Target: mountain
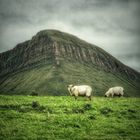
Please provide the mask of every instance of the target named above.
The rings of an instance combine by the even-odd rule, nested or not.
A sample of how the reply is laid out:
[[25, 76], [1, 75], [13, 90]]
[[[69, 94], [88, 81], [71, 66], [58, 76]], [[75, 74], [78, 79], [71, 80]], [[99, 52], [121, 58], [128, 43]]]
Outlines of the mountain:
[[11, 95], [16, 94], [27, 95], [34, 91], [42, 95], [68, 95], [67, 86], [69, 84], [87, 84], [91, 85], [94, 91], [94, 96], [102, 96], [109, 87], [116, 86], [123, 86], [125, 90], [125, 96], [133, 96], [137, 97], [140, 96], [140, 73], [125, 65], [119, 61], [111, 55], [102, 49], [94, 45], [80, 39], [70, 34], [55, 30], [44, 30], [39, 32], [29, 40], [19, 44], [11, 50], [1, 53], [0, 54], [0, 94], [9, 94]]

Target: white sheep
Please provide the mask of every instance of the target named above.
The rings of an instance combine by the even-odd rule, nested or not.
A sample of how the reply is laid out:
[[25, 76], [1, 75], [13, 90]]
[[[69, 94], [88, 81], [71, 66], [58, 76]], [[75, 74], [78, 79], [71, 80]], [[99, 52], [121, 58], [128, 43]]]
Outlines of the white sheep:
[[90, 86], [86, 85], [80, 85], [78, 86], [74, 85], [76, 86], [72, 85], [68, 85], [68, 90], [70, 94], [70, 95], [75, 97], [76, 100], [78, 96], [87, 96], [85, 97], [89, 98], [90, 101], [91, 99], [92, 88]]
[[124, 95], [124, 91], [123, 93], [124, 89], [125, 88], [121, 87], [117, 86], [119, 87], [115, 87], [109, 88], [109, 90], [105, 93], [105, 97], [110, 97], [108, 96], [114, 97], [115, 96], [119, 96], [119, 97]]

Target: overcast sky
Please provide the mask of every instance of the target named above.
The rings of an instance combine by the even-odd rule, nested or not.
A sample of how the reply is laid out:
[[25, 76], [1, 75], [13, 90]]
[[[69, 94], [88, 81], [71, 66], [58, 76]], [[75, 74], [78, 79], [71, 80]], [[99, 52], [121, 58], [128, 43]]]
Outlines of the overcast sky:
[[0, 52], [6, 51], [12, 48], [17, 44], [29, 39], [39, 31], [45, 29], [55, 29], [70, 33], [75, 35], [84, 40], [85, 40], [102, 48], [114, 56], [125, 64], [135, 69], [140, 72], [140, 0], [0, 0]]

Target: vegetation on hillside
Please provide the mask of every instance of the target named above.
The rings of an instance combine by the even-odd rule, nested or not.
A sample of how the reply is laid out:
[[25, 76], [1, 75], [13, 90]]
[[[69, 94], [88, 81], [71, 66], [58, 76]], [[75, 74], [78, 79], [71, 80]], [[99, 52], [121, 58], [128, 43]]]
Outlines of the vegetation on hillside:
[[115, 86], [120, 86], [124, 87], [125, 91], [125, 96], [137, 97], [140, 96], [139, 91], [129, 82], [123, 78], [118, 73], [116, 78], [116, 75], [105, 71], [96, 67], [84, 65], [85, 64], [80, 64], [77, 62], [73, 62], [61, 61], [60, 65], [58, 66], [53, 65], [41, 66], [35, 67], [29, 70], [20, 72], [12, 75], [8, 78], [1, 84], [0, 85], [0, 90], [2, 94], [7, 94], [12, 95], [14, 94], [29, 95], [34, 91], [38, 93], [38, 95], [68, 95], [67, 86], [69, 84], [87, 84], [91, 86], [92, 86], [94, 96], [104, 96], [104, 94], [108, 89], [109, 88]]
[[17, 139], [23, 140], [30, 139], [36, 139], [40, 140], [44, 139], [55, 140], [80, 140], [85, 139], [89, 140], [93, 139], [96, 140], [100, 139], [109, 140], [107, 139], [116, 140], [120, 139], [129, 140], [140, 139], [140, 98], [109, 98], [93, 97], [92, 101], [89, 101], [82, 97], [75, 101], [73, 97], [67, 96], [20, 96], [0, 96], [0, 140]]

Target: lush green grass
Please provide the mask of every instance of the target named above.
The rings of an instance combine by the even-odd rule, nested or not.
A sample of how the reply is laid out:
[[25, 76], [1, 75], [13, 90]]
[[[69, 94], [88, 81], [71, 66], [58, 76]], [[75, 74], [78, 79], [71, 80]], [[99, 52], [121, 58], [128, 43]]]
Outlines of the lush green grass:
[[140, 139], [140, 98], [110, 98], [96, 97], [89, 101], [82, 97], [75, 101], [74, 97], [64, 96], [42, 96], [37, 97], [29, 96], [0, 96], [0, 139], [6, 140], [11, 139], [15, 140], [16, 139], [24, 140], [29, 139], [41, 139], [58, 140], [62, 139], [77, 140], [103, 139], [106, 140], [110, 139], [115, 140], [123, 140]]

